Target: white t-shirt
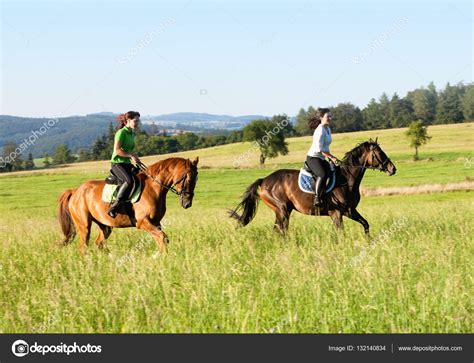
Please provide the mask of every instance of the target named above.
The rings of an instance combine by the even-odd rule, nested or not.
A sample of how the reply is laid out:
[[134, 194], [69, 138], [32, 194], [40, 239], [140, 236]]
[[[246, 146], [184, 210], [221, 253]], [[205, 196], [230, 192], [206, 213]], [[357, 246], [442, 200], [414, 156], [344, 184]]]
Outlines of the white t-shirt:
[[307, 154], [309, 156], [314, 157], [318, 157], [322, 159], [326, 157], [320, 152], [330, 153], [329, 146], [332, 141], [331, 131], [329, 126], [323, 126], [321, 123], [315, 130], [313, 136], [313, 142]]

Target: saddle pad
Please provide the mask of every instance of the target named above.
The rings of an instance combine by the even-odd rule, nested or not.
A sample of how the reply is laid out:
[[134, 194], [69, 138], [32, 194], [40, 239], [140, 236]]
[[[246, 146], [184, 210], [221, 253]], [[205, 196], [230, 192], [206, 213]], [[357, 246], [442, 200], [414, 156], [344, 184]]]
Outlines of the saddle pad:
[[[102, 195], [102, 200], [106, 202], [113, 202], [116, 198], [116, 196], [119, 185], [107, 184], [105, 184]], [[140, 197], [142, 189], [142, 182], [140, 181], [129, 199], [132, 203], [134, 203], [138, 201]]]
[[[298, 178], [298, 185], [301, 191], [306, 193], [315, 194], [315, 181], [311, 173], [302, 168], [299, 173]], [[335, 171], [332, 171], [330, 177], [328, 178], [325, 193], [326, 194], [330, 193], [334, 189], [336, 180], [336, 176]]]
[[300, 169], [300, 171], [298, 177], [298, 184], [300, 189], [304, 192], [312, 194], [315, 194], [314, 190], [315, 184], [313, 177], [310, 173], [303, 169]]

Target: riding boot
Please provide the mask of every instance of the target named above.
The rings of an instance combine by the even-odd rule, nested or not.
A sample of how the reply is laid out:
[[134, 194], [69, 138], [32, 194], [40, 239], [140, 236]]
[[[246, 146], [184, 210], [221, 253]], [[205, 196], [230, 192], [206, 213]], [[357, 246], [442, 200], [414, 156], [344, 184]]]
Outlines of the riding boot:
[[115, 201], [112, 202], [109, 209], [108, 214], [110, 217], [115, 218], [117, 214], [117, 210], [121, 207], [120, 206], [126, 203], [127, 196], [126, 193], [128, 190], [129, 186], [127, 183], [123, 183], [119, 187]]
[[315, 189], [314, 206], [317, 207], [322, 207], [323, 205], [322, 195], [323, 189], [323, 178], [319, 177], [317, 177], [315, 183]]

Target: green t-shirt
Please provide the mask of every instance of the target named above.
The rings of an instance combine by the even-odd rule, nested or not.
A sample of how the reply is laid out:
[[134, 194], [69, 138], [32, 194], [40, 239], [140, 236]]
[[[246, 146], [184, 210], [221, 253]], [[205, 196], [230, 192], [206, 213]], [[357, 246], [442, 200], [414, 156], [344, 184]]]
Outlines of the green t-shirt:
[[[135, 136], [132, 130], [126, 127], [124, 127], [117, 131], [114, 137], [115, 141], [119, 140], [121, 144], [121, 149], [126, 152], [130, 153], [134, 151], [135, 145]], [[131, 163], [130, 158], [123, 157], [116, 154], [114, 149], [114, 151], [110, 162], [117, 163]]]

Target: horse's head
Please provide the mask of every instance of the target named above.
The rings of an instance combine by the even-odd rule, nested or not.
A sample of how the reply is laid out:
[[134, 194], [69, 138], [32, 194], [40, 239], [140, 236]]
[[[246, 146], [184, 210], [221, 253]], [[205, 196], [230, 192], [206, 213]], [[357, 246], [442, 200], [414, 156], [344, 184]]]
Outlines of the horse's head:
[[387, 156], [378, 143], [376, 137], [376, 140], [370, 140], [367, 142], [366, 165], [377, 169], [385, 173], [390, 176], [394, 175], [396, 172], [396, 168], [395, 166], [388, 156]]
[[194, 191], [198, 177], [198, 173], [197, 166], [199, 159], [197, 156], [196, 159], [192, 161], [188, 159], [185, 162], [184, 171], [174, 177], [173, 184], [176, 184], [176, 189], [180, 198], [180, 202], [182, 207], [186, 209], [192, 206], [192, 203], [194, 195]]

